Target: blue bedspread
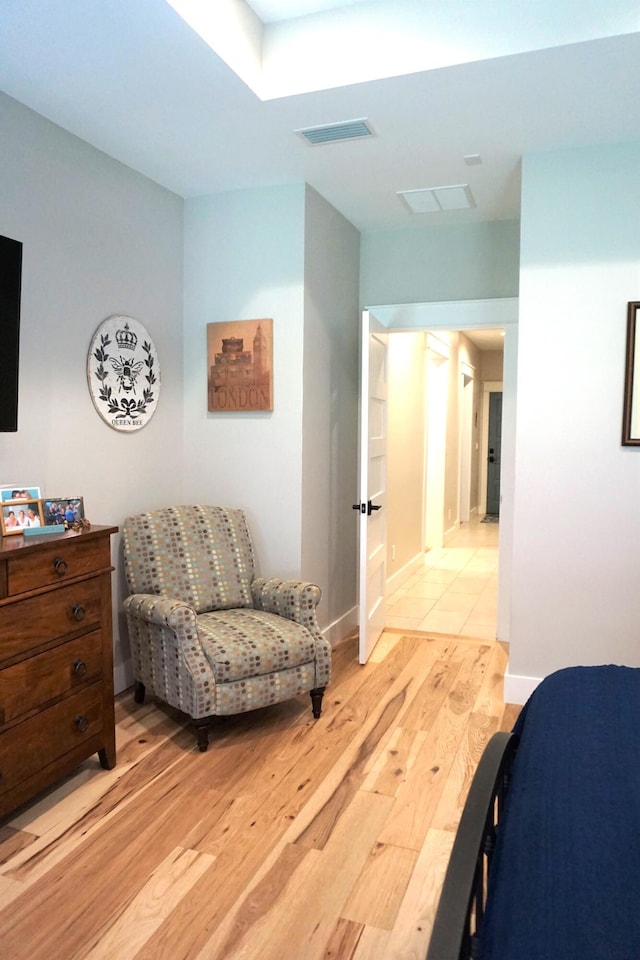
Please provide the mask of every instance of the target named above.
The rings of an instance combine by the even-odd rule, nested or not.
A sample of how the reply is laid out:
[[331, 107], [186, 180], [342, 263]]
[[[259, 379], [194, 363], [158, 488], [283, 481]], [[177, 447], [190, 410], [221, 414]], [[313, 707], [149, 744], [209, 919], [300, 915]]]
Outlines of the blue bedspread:
[[491, 872], [488, 903], [482, 938], [481, 960], [637, 960], [640, 956], [640, 669], [613, 666], [568, 668], [546, 678], [525, 705], [515, 729], [521, 738]]

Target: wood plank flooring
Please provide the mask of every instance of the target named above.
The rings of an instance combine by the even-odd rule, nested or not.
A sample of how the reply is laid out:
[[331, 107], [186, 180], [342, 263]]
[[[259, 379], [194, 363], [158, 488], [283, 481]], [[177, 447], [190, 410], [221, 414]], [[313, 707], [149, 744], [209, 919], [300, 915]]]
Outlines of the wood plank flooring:
[[512, 727], [519, 710], [502, 703], [502, 683], [507, 657], [501, 643], [386, 630], [368, 666], [357, 665], [356, 640], [344, 641], [334, 652], [333, 680], [325, 696], [322, 718], [314, 722], [307, 697], [215, 723], [208, 752], [200, 755], [186, 718], [152, 700], [137, 706], [130, 690], [116, 698], [118, 764], [105, 772], [93, 757], [63, 783], [0, 825], [0, 956], [5, 960], [351, 960], [412, 960], [425, 957], [435, 907], [459, 817], [478, 760], [493, 731]]

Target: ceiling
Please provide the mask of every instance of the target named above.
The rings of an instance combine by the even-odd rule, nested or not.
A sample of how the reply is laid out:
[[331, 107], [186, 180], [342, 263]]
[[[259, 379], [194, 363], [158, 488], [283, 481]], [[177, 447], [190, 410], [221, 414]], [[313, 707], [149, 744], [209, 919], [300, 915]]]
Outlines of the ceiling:
[[281, 22], [285, 20], [347, 6], [356, 3], [368, 2], [368, 0], [249, 0], [249, 4], [264, 23]]
[[462, 332], [481, 352], [490, 351], [495, 351], [502, 352], [504, 349], [504, 331], [499, 329], [483, 330], [466, 329]]
[[[519, 218], [521, 157], [528, 152], [640, 139], [640, 10], [637, 0], [518, 0], [324, 0], [253, 0], [248, 16], [273, 64], [290, 68], [288, 82], [302, 78], [302, 66], [291, 71], [290, 49], [313, 51], [328, 66], [356, 64], [356, 52], [367, 53], [370, 68], [389, 73], [386, 53], [403, 56], [414, 66], [424, 48], [424, 67], [400, 75], [330, 86], [291, 94], [259, 96], [162, 0], [2, 0], [0, 7], [0, 89], [71, 132], [183, 197], [303, 181], [311, 185], [362, 232]], [[475, 205], [467, 210], [412, 214], [397, 192], [468, 183]], [[375, 136], [312, 147], [295, 132], [299, 128], [366, 117]], [[455, 49], [442, 42], [437, 59], [428, 43], [445, 11], [449, 17], [448, 36], [467, 39]], [[395, 33], [386, 37], [386, 52], [368, 27], [391, 22]], [[245, 0], [215, 0], [217, 11], [246, 8]], [[481, 160], [470, 165], [465, 160], [470, 154]], [[348, 49], [335, 45], [349, 36]], [[478, 30], [479, 18], [492, 27]], [[558, 47], [551, 40], [557, 25]]]

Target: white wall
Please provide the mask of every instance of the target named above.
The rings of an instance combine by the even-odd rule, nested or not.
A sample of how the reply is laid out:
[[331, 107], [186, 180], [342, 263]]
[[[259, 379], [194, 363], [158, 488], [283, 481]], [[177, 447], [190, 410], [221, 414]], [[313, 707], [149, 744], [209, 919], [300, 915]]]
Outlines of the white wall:
[[[181, 312], [182, 200], [0, 93], [0, 233], [23, 242], [23, 262], [18, 433], [0, 435], [0, 483], [38, 484], [44, 497], [83, 495], [87, 517], [95, 524], [120, 525], [126, 515], [176, 500], [182, 483], [179, 471], [167, 469], [168, 458], [178, 463], [182, 455], [182, 347]], [[87, 386], [86, 367], [89, 344], [98, 325], [111, 314], [129, 314], [143, 323], [154, 340], [161, 366], [161, 395], [154, 418], [141, 430], [127, 435], [109, 428], [96, 413]], [[120, 570], [114, 578], [114, 607], [116, 684], [119, 689], [130, 681], [124, 666], [130, 652], [119, 631], [123, 585]], [[113, 563], [119, 563], [118, 537], [113, 538]]]
[[332, 639], [342, 639], [357, 623], [356, 592], [356, 567], [358, 516], [351, 507], [358, 498], [358, 465], [359, 335], [360, 323], [358, 303], [359, 254], [359, 232], [315, 191], [307, 186], [305, 212], [304, 313], [305, 317], [303, 383], [302, 569], [305, 577], [322, 586], [323, 596], [318, 612], [320, 624], [333, 625]]
[[[425, 331], [415, 332], [392, 332], [389, 336], [388, 362], [387, 485], [387, 577], [391, 581], [390, 590], [399, 585], [391, 579], [408, 572], [416, 562], [422, 560], [425, 546], [423, 536], [425, 502], [430, 496], [425, 469], [427, 414]], [[460, 502], [459, 479], [461, 452], [461, 441], [459, 408], [460, 384], [460, 363], [464, 362], [480, 371], [480, 353], [464, 334], [456, 331], [439, 332], [438, 336], [449, 344], [449, 360], [447, 366], [447, 411], [446, 448], [442, 528], [445, 532], [457, 530]], [[477, 414], [480, 394], [479, 380], [474, 383], [471, 438], [473, 453], [471, 459], [471, 506], [477, 506], [477, 490], [478, 454], [474, 447], [480, 436]]]
[[[303, 184], [227, 193], [185, 201], [184, 322], [184, 502], [202, 502], [242, 508], [247, 511], [255, 543], [259, 572], [264, 575], [301, 577], [301, 538], [303, 358], [304, 328], [304, 237], [305, 189]], [[236, 413], [207, 413], [206, 327], [207, 323], [272, 317], [274, 344], [274, 412]]]
[[[398, 332], [390, 335], [388, 341], [387, 477], [387, 578], [402, 577], [424, 553], [423, 530], [425, 467], [425, 332]], [[399, 586], [398, 579], [392, 586]]]
[[423, 227], [412, 226], [401, 230], [363, 232], [361, 242], [361, 302], [363, 306], [441, 301], [485, 299], [518, 296], [519, 223], [515, 221], [499, 221], [457, 226], [439, 225]]
[[[475, 370], [477, 378], [480, 363], [478, 350], [462, 332], [450, 331], [448, 337], [451, 349], [448, 370], [448, 391], [445, 472], [445, 490], [443, 527], [445, 534], [456, 534], [460, 516], [460, 464], [461, 452], [460, 447], [461, 407], [460, 362], [464, 361]], [[477, 414], [479, 393], [476, 383], [474, 387], [472, 445], [478, 442]], [[473, 458], [472, 471], [477, 472], [477, 459]], [[471, 505], [477, 505], [477, 494], [476, 501]]]
[[637, 212], [640, 208], [640, 143], [526, 156], [523, 175], [517, 426], [516, 446], [510, 673], [515, 679], [505, 689], [514, 691], [518, 677], [539, 678], [564, 665], [612, 662], [640, 666], [640, 596], [638, 589], [640, 570], [640, 451], [620, 446], [627, 302], [640, 297], [640, 235]]
[[[358, 339], [357, 273], [359, 256], [357, 231], [319, 196], [301, 184], [243, 191], [190, 200], [185, 203], [184, 412], [184, 500], [241, 507], [247, 511], [255, 543], [258, 569], [263, 575], [300, 577], [317, 581], [324, 592], [318, 619], [324, 629], [355, 607], [355, 525], [349, 509], [356, 490]], [[274, 412], [208, 414], [206, 399], [206, 323], [253, 318], [274, 319]]]
[[[302, 479], [303, 391], [310, 407], [332, 411], [321, 457], [323, 470], [314, 481], [331, 513], [322, 515], [321, 574], [328, 568], [326, 615], [352, 609], [355, 602], [354, 534], [348, 524], [342, 537], [327, 534], [340, 528], [334, 491], [355, 482], [357, 419], [357, 232], [329, 207], [320, 218], [316, 250], [325, 249], [326, 264], [318, 273], [313, 301], [326, 297], [317, 314], [319, 331], [325, 322], [330, 362], [307, 388], [303, 383], [305, 238], [313, 237], [312, 216], [321, 215], [324, 201], [317, 197], [305, 229], [305, 185], [219, 196], [188, 203], [183, 247], [183, 201], [4, 95], [0, 95], [0, 233], [23, 242], [19, 431], [0, 435], [0, 483], [40, 485], [43, 496], [84, 496], [87, 517], [95, 524], [121, 525], [126, 515], [174, 503], [200, 499], [242, 505], [253, 515], [259, 562], [268, 573], [302, 575]], [[143, 323], [155, 341], [161, 367], [161, 394], [155, 415], [145, 428], [129, 435], [110, 429], [96, 413], [86, 384], [87, 351], [98, 324], [112, 314], [129, 314]], [[275, 320], [275, 413], [219, 417], [206, 413], [206, 322], [269, 315]], [[118, 536], [112, 539], [115, 679], [118, 691], [131, 683], [128, 642], [120, 609], [125, 592]], [[326, 277], [334, 254], [326, 253], [336, 235], [342, 237], [336, 248], [347, 267], [338, 293]], [[311, 566], [319, 561], [310, 538], [306, 557]], [[183, 257], [188, 269], [183, 305]]]
[[497, 382], [502, 381], [503, 377], [504, 350], [497, 351], [493, 351], [483, 351], [480, 355], [480, 364], [479, 377], [481, 381], [490, 381]]

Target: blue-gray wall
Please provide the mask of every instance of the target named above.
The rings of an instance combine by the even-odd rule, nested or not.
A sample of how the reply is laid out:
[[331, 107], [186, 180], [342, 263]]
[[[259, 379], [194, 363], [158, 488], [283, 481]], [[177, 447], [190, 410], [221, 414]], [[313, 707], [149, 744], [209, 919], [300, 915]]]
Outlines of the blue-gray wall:
[[518, 296], [519, 246], [519, 221], [498, 221], [459, 226], [442, 225], [422, 227], [415, 226], [400, 230], [365, 232], [361, 239], [361, 267], [360, 293], [362, 306], [386, 304], [498, 298]]
[[509, 673], [517, 677], [540, 677], [565, 665], [614, 662], [640, 667], [638, 627], [640, 620], [640, 509], [640, 450], [621, 446], [627, 302], [640, 299], [640, 233], [637, 212], [640, 208], [640, 143], [537, 154], [526, 157], [523, 166], [522, 239], [519, 325], [511, 647]]
[[[23, 242], [23, 260], [18, 433], [0, 435], [0, 484], [39, 485], [44, 497], [84, 496], [86, 515], [93, 524], [121, 525], [126, 515], [169, 503], [181, 496], [181, 471], [174, 466], [182, 461], [182, 200], [0, 93], [0, 233]], [[154, 417], [142, 430], [126, 434], [112, 429], [97, 415], [87, 387], [87, 352], [96, 329], [103, 320], [114, 314], [130, 315], [142, 323], [154, 340], [161, 367], [160, 399]], [[121, 687], [131, 681], [127, 668], [129, 650], [119, 611], [124, 590], [117, 536], [113, 542], [113, 558], [119, 569], [114, 581], [114, 607], [116, 686]]]

